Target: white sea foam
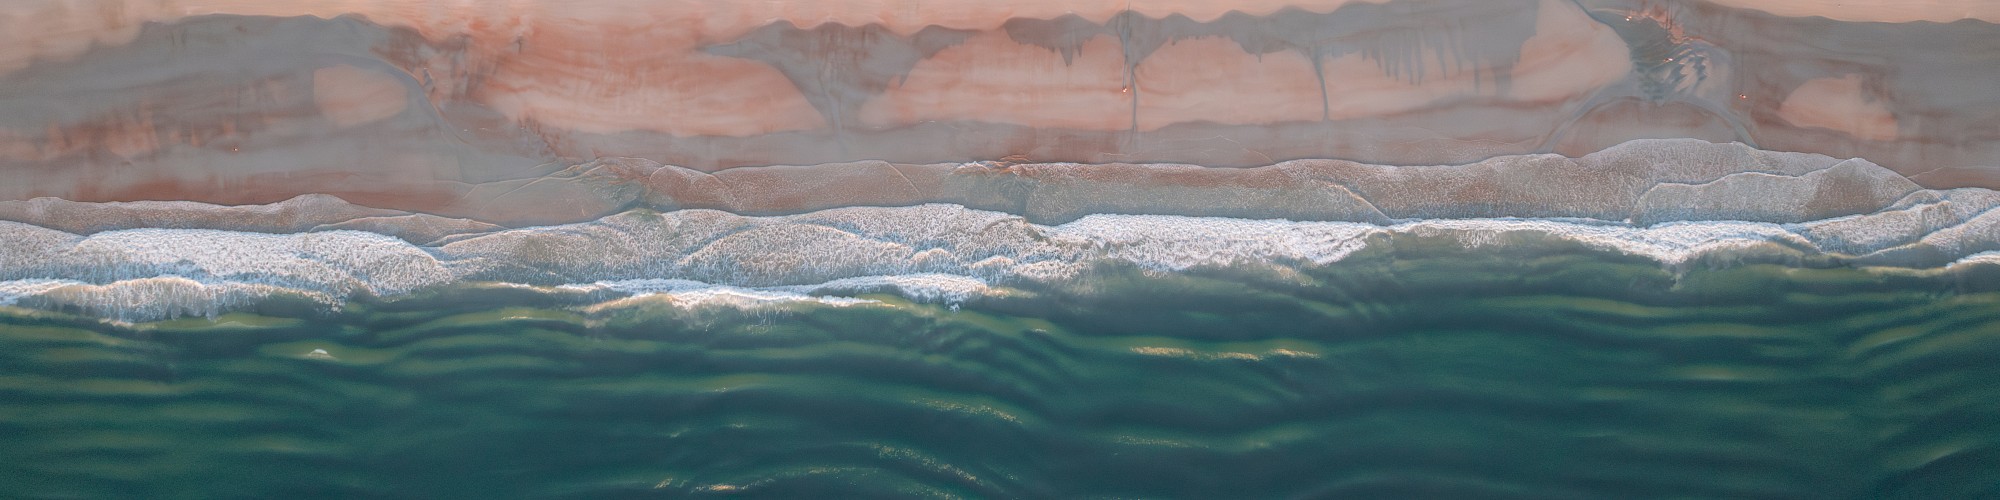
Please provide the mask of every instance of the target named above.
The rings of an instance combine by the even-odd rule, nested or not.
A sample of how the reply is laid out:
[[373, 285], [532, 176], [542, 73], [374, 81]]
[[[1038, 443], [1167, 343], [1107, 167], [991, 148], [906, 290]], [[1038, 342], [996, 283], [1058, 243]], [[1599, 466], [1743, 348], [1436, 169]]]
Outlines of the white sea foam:
[[0, 281], [0, 305], [16, 305], [21, 298], [36, 296], [52, 291], [65, 286], [82, 285], [83, 283], [71, 280], [43, 279], [28, 279], [22, 280]]
[[609, 292], [635, 297], [664, 296], [679, 304], [693, 307], [713, 305], [729, 305], [745, 307], [793, 302], [811, 302], [825, 305], [844, 306], [877, 303], [877, 301], [850, 297], [862, 293], [889, 292], [918, 301], [944, 303], [958, 303], [993, 292], [985, 281], [973, 277], [942, 274], [915, 274], [911, 275], [867, 276], [840, 279], [818, 284], [763, 287], [734, 286], [679, 279], [644, 279], [601, 281], [592, 283], [560, 285], [558, 289], [583, 292]]
[[178, 276], [161, 276], [94, 284], [71, 280], [17, 280], [0, 282], [0, 305], [20, 305], [45, 309], [74, 310], [87, 314], [123, 321], [143, 321], [184, 317], [213, 317], [281, 294], [314, 301], [327, 308], [340, 306], [339, 298], [314, 292], [254, 283], [228, 282], [202, 282]]
[[1482, 220], [1446, 220], [1405, 223], [1392, 227], [1390, 231], [1428, 236], [1452, 236], [1470, 249], [1502, 244], [1501, 236], [1510, 233], [1538, 234], [1576, 242], [1593, 248], [1645, 257], [1670, 265], [1679, 265], [1703, 254], [1723, 250], [1739, 249], [1775, 243], [1811, 247], [1812, 243], [1778, 225], [1767, 223], [1726, 221], [1674, 222], [1644, 228], [1577, 221], [1522, 219], [1486, 219]]
[[788, 303], [807, 302], [835, 306], [847, 306], [871, 303], [876, 301], [846, 297], [814, 295], [787, 289], [742, 287], [676, 279], [637, 279], [566, 285], [558, 288], [581, 291], [603, 290], [627, 294], [632, 298], [665, 297], [677, 305], [688, 307], [723, 306], [747, 308]]
[[1160, 271], [1178, 271], [1201, 266], [1222, 266], [1252, 262], [1295, 261], [1325, 264], [1337, 261], [1364, 247], [1366, 237], [1384, 231], [1380, 226], [1343, 222], [1299, 222], [1280, 220], [1253, 220], [1201, 217], [1134, 215], [1092, 215], [1067, 224], [1046, 228], [1047, 234], [1099, 250], [1098, 257], [1130, 262], [1143, 268]]
[[[203, 282], [232, 282], [300, 289], [343, 296], [363, 291], [379, 295], [393, 295], [452, 281], [455, 277], [425, 250], [398, 239], [373, 233], [350, 231], [292, 234], [268, 234], [196, 229], [135, 229], [100, 233], [86, 237], [63, 240], [41, 239], [50, 243], [24, 248], [4, 248], [11, 253], [0, 260], [9, 265], [0, 276], [21, 279], [72, 279], [93, 283], [166, 276], [180, 276]], [[41, 276], [20, 276], [31, 271]]]
[[2000, 251], [1988, 251], [1970, 255], [1955, 261], [1948, 266], [1948, 268], [1957, 268], [1966, 266], [1987, 265], [2000, 266]]
[[959, 303], [996, 292], [986, 281], [973, 277], [932, 273], [925, 274], [882, 276], [870, 276], [840, 279], [816, 285], [787, 287], [802, 293], [819, 294], [845, 294], [875, 292], [891, 292], [914, 300], [947, 303]]
[[80, 236], [23, 224], [0, 223], [0, 281], [0, 303], [61, 308], [132, 319], [209, 315], [284, 292], [332, 305], [360, 294], [390, 297], [429, 287], [466, 282], [516, 283], [625, 296], [665, 296], [678, 304], [744, 306], [805, 301], [836, 305], [866, 303], [853, 295], [886, 291], [921, 301], [957, 303], [996, 293], [1005, 282], [1071, 280], [1095, 263], [1121, 262], [1159, 273], [1238, 264], [1327, 265], [1374, 245], [1411, 237], [1452, 241], [1470, 250], [1556, 239], [1679, 265], [1706, 254], [1768, 246], [1802, 252], [1867, 250], [1847, 257], [1858, 263], [1937, 267], [2000, 249], [2000, 215], [1968, 208], [1946, 213], [1915, 202], [1882, 213], [1880, 225], [1899, 225], [1895, 236], [1871, 236], [1863, 218], [1790, 224], [1719, 221], [1671, 222], [1646, 227], [1579, 219], [1483, 219], [1410, 221], [1391, 225], [1150, 215], [1093, 215], [1059, 226], [1034, 225], [1017, 216], [950, 205], [846, 208], [792, 216], [748, 217], [700, 209], [667, 213], [630, 212], [587, 223], [508, 230], [429, 248], [379, 234], [355, 231], [269, 234], [193, 229], [135, 229]]

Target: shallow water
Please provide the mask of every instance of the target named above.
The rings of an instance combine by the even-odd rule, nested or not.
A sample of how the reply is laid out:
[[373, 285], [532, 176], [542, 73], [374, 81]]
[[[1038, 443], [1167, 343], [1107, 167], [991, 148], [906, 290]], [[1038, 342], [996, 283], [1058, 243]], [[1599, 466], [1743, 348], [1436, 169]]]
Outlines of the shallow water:
[[129, 325], [8, 307], [0, 323], [0, 482], [13, 497], [396, 497], [429, 498], [691, 496], [826, 497], [1974, 498], [2000, 495], [2000, 322], [2000, 272], [1988, 264], [1925, 272], [1717, 261], [1674, 271], [1648, 259], [1590, 250], [1429, 250], [1405, 246], [1302, 269], [1242, 266], [1167, 274], [1108, 264], [1058, 284], [1024, 284], [950, 305], [863, 294], [874, 303], [788, 302], [749, 307], [675, 304], [667, 294], [590, 305], [532, 288], [467, 286], [352, 304], [336, 313], [272, 304], [221, 316]]

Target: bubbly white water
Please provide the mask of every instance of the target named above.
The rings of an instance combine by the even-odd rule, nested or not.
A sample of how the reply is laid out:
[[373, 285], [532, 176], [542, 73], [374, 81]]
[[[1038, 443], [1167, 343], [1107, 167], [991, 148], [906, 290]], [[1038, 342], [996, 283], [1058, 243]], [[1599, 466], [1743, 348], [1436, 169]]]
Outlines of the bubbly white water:
[[904, 207], [852, 207], [791, 216], [751, 217], [701, 209], [666, 213], [634, 211], [584, 223], [500, 231], [433, 247], [361, 231], [268, 234], [199, 229], [133, 229], [81, 236], [19, 223], [0, 223], [0, 304], [72, 309], [130, 321], [217, 313], [284, 293], [335, 307], [355, 295], [392, 296], [452, 283], [499, 282], [620, 295], [666, 295], [679, 304], [757, 304], [807, 300], [840, 306], [866, 302], [845, 296], [890, 291], [916, 300], [959, 302], [993, 292], [995, 282], [1069, 280], [1093, 264], [1118, 261], [1159, 273], [1238, 264], [1326, 265], [1373, 245], [1412, 237], [1455, 242], [1471, 252], [1530, 239], [1574, 242], [1594, 249], [1632, 254], [1675, 267], [1710, 253], [1765, 247], [1831, 255], [1858, 263], [1933, 267], [1991, 261], [2000, 243], [1995, 217], [1983, 211], [1954, 214], [1938, 211], [1939, 202], [1916, 203], [1871, 215], [1793, 224], [1729, 221], [1670, 222], [1647, 227], [1580, 219], [1497, 219], [1421, 220], [1390, 225], [1149, 215], [1094, 215], [1056, 226], [1034, 225], [1017, 216], [939, 204]]
[[580, 291], [610, 291], [625, 294], [632, 298], [665, 297], [674, 304], [688, 307], [727, 306], [746, 308], [795, 302], [810, 302], [835, 306], [848, 306], [875, 302], [869, 300], [846, 297], [815, 295], [782, 288], [755, 288], [723, 285], [676, 279], [642, 279], [603, 282], [581, 285], [562, 285], [560, 289]]

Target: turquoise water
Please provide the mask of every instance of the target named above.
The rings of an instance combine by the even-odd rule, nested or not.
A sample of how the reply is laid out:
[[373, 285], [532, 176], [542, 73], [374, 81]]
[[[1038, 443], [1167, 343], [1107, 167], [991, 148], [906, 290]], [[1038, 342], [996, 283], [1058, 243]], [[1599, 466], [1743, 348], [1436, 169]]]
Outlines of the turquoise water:
[[1703, 262], [1675, 271], [1646, 259], [1582, 250], [1423, 251], [1379, 250], [1325, 266], [1209, 268], [1173, 275], [1108, 265], [1061, 285], [1022, 285], [1002, 295], [943, 305], [868, 294], [877, 304], [837, 306], [803, 302], [757, 308], [681, 307], [660, 296], [595, 305], [519, 287], [465, 287], [357, 303], [331, 314], [274, 303], [223, 316], [129, 325], [9, 307], [0, 322], [0, 496], [175, 498], [833, 497], [1550, 498], [1967, 498], [2000, 496], [2000, 273], [1989, 266], [1945, 272], [1817, 267], [1811, 262]]

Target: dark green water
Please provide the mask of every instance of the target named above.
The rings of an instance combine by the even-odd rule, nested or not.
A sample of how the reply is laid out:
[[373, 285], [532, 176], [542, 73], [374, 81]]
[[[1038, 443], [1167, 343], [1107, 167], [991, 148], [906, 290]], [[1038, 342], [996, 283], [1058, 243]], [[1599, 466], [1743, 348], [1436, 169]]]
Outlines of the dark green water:
[[[1544, 498], [1992, 498], [2000, 495], [2000, 295], [1992, 272], [1914, 273], [1741, 264], [1703, 266], [1676, 276], [1650, 262], [1594, 252], [1371, 254], [1305, 272], [1250, 267], [1162, 277], [1110, 267], [1085, 280], [947, 307], [873, 296], [889, 305], [682, 310], [655, 300], [589, 310], [528, 290], [473, 289], [355, 305], [335, 316], [282, 317], [282, 309], [126, 327], [12, 308], [0, 325], [0, 497], [171, 498], [845, 497]], [[335, 360], [305, 357], [317, 348]]]

